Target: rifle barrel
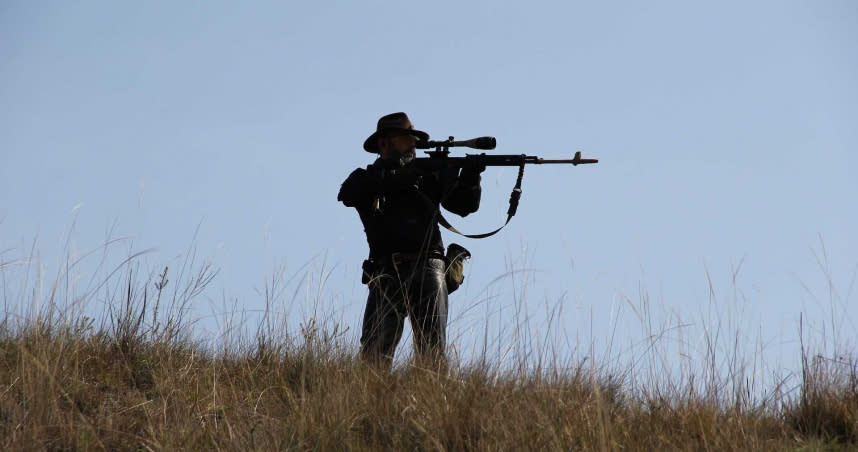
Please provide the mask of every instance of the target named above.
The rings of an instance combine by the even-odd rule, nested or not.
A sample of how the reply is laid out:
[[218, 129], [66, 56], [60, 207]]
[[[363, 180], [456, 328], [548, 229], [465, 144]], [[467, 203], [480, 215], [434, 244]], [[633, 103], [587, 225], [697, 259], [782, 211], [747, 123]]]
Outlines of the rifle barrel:
[[540, 164], [563, 164], [567, 163], [575, 165], [582, 164], [591, 164], [598, 163], [598, 159], [580, 159], [582, 158], [574, 159], [543, 159], [541, 158], [535, 163]]

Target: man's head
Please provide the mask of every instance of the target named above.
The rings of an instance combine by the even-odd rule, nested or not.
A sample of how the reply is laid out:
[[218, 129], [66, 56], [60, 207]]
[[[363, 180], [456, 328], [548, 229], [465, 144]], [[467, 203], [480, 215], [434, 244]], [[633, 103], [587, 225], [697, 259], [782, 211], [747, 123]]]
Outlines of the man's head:
[[381, 154], [382, 159], [398, 159], [409, 160], [415, 158], [415, 143], [419, 140], [428, 140], [429, 134], [415, 129], [405, 113], [399, 112], [384, 116], [379, 119], [376, 131], [365, 140], [364, 149], [368, 152]]

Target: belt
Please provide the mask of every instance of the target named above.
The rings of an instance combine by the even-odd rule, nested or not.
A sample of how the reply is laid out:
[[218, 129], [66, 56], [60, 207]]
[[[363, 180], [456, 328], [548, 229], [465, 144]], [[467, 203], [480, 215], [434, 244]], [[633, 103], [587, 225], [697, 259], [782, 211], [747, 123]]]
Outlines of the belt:
[[436, 251], [432, 251], [427, 254], [416, 252], [411, 253], [401, 252], [395, 252], [390, 255], [390, 262], [396, 265], [404, 263], [419, 262], [417, 261], [433, 258], [443, 259], [444, 255], [441, 253]]

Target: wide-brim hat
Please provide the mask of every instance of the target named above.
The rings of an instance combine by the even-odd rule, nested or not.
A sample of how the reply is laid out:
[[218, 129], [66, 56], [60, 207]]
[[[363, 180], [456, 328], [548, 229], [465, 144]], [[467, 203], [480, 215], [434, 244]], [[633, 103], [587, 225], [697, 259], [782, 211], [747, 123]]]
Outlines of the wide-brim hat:
[[374, 153], [378, 153], [377, 138], [383, 135], [410, 135], [414, 136], [420, 141], [425, 141], [429, 139], [429, 133], [414, 129], [413, 126], [406, 113], [402, 112], [397, 112], [381, 117], [378, 121], [377, 126], [377, 130], [365, 140], [363, 147], [367, 152]]

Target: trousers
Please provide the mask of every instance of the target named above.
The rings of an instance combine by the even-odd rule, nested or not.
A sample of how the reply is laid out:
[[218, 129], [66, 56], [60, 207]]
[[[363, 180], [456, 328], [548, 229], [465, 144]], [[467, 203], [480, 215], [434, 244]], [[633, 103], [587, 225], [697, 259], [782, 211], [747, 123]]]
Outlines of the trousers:
[[448, 293], [445, 280], [445, 261], [438, 258], [430, 258], [417, 262], [391, 265], [371, 280], [369, 284], [370, 289], [364, 314], [361, 339], [360, 358], [390, 371], [395, 350], [402, 336], [405, 318], [409, 318], [413, 333], [415, 351], [419, 359], [426, 360], [433, 365], [446, 365], [446, 332], [448, 305]]

